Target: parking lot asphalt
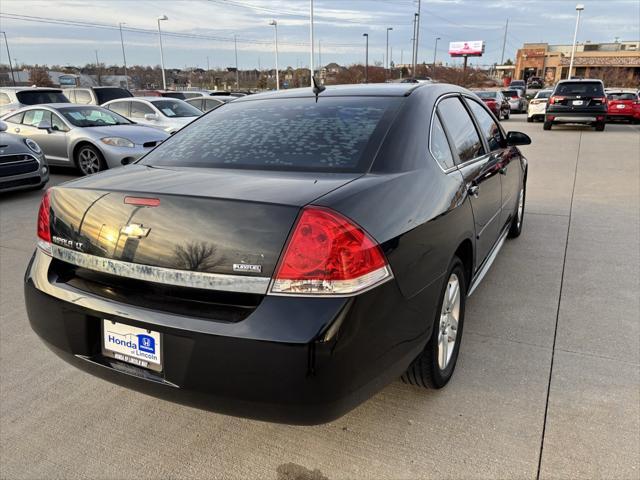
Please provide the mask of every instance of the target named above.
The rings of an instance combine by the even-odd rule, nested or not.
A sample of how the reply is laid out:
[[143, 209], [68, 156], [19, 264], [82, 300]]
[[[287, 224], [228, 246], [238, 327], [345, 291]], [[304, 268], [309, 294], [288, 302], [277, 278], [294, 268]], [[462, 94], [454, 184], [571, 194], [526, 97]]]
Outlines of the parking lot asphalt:
[[[488, 275], [468, 302], [463, 342], [458, 367], [450, 384], [442, 391], [423, 391], [396, 381], [357, 409], [332, 423], [314, 427], [287, 426], [229, 417], [173, 404], [115, 386], [71, 368], [49, 351], [29, 328], [24, 305], [21, 279], [35, 244], [35, 221], [41, 191], [0, 196], [0, 478], [219, 478], [223, 479], [470, 478], [595, 478], [635, 479], [640, 478], [640, 127], [610, 124], [603, 133], [580, 127], [557, 127], [545, 133], [540, 123], [528, 124], [521, 114], [504, 123], [506, 129], [523, 131], [532, 136], [533, 144], [522, 149], [529, 160], [527, 206], [523, 236], [507, 242]], [[65, 171], [53, 174], [52, 185], [73, 177]]]

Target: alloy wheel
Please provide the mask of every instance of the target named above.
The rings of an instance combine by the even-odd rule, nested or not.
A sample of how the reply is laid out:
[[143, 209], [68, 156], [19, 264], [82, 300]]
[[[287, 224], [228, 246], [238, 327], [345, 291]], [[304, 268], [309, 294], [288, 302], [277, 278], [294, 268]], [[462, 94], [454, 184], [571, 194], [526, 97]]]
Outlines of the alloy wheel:
[[460, 284], [458, 276], [453, 272], [449, 278], [446, 288], [442, 304], [438, 334], [438, 365], [441, 370], [445, 370], [449, 364], [455, 347], [460, 313]]
[[88, 148], [85, 148], [80, 151], [78, 156], [79, 160], [78, 165], [83, 174], [87, 175], [99, 172], [100, 170], [100, 159], [97, 154], [93, 150]]

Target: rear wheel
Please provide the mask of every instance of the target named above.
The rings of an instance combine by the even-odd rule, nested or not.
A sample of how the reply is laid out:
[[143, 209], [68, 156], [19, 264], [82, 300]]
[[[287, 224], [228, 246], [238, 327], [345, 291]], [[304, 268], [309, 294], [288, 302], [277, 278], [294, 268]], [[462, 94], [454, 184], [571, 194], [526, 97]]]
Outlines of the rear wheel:
[[543, 130], [551, 130], [553, 123], [548, 121], [544, 121], [543, 128]]
[[595, 130], [600, 132], [605, 130], [605, 125], [607, 124], [603, 121], [599, 121], [601, 122], [596, 122], [595, 126]]
[[441, 299], [434, 322], [431, 335], [424, 349], [412, 363], [402, 377], [403, 382], [426, 388], [437, 389], [444, 387], [448, 382], [453, 374], [458, 357], [463, 328], [466, 298], [466, 281], [462, 261], [455, 256], [450, 265], [444, 286], [441, 293]]
[[80, 147], [76, 154], [76, 164], [83, 175], [88, 175], [96, 173], [105, 169], [106, 165], [103, 157], [100, 151], [96, 147], [87, 144]]

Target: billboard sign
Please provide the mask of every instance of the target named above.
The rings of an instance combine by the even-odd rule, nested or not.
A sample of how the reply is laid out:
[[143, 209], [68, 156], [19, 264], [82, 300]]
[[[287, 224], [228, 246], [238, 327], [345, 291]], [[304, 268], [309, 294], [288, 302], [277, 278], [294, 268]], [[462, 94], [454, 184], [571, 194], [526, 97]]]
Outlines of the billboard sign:
[[481, 56], [484, 52], [484, 41], [465, 41], [463, 42], [451, 42], [449, 45], [449, 53], [452, 57], [471, 56]]

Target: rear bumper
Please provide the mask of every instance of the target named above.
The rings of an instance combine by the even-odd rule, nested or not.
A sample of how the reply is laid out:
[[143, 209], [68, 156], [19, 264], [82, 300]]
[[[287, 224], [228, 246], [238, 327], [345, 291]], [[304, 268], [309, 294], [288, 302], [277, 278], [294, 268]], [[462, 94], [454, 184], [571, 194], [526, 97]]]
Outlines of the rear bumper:
[[555, 106], [547, 106], [545, 120], [555, 123], [592, 123], [598, 121], [604, 121], [607, 116], [607, 106], [599, 106], [584, 108], [578, 108], [553, 105]]
[[[274, 297], [267, 295], [253, 313], [238, 323], [226, 323], [159, 312], [105, 300], [56, 281], [49, 271], [50, 257], [37, 250], [28, 268], [25, 279], [25, 298], [29, 320], [33, 329], [58, 356], [82, 370], [114, 383], [160, 398], [226, 414], [293, 424], [319, 424], [338, 418], [399, 376], [425, 345], [434, 318], [440, 280], [411, 300], [405, 300], [393, 279], [357, 297], [324, 299]], [[101, 352], [102, 318], [161, 332], [164, 370], [158, 374], [103, 356]]]

